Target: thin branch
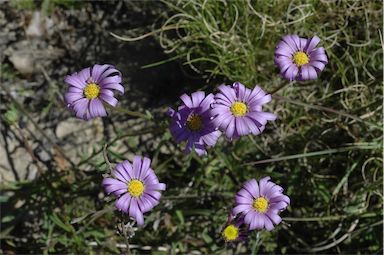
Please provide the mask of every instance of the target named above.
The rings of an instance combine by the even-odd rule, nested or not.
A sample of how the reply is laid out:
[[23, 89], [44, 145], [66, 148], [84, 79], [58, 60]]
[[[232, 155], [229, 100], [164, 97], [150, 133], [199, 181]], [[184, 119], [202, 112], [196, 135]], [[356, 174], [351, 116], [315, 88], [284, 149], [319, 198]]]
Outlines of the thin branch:
[[311, 157], [329, 154], [338, 153], [344, 152], [352, 150], [364, 150], [381, 149], [381, 146], [377, 144], [370, 144], [372, 145], [362, 146], [361, 145], [355, 146], [348, 146], [344, 147], [325, 150], [321, 151], [317, 151], [299, 154], [284, 156], [276, 158], [267, 159], [251, 162], [249, 162], [242, 165], [255, 165], [269, 163], [287, 160], [297, 159], [302, 158]]
[[273, 98], [279, 100], [284, 101], [288, 103], [294, 104], [302, 106], [309, 108], [318, 110], [332, 113], [349, 118], [362, 123], [370, 126], [376, 129], [382, 129], [382, 127], [374, 123], [369, 122], [364, 120], [359, 117], [343, 112], [330, 108], [324, 106], [316, 105], [309, 104], [294, 100], [292, 100], [282, 96], [274, 95]]

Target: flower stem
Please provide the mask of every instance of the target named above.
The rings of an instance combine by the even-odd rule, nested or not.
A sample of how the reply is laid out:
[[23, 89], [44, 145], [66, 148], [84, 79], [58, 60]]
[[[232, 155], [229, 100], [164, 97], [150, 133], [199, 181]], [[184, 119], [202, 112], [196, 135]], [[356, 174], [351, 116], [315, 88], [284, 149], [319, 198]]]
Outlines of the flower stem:
[[278, 87], [270, 92], [268, 93], [271, 95], [275, 94], [277, 92], [288, 85], [292, 84], [295, 82], [291, 82], [287, 83], [284, 83], [282, 84]]
[[120, 113], [126, 114], [133, 117], [137, 117], [149, 120], [150, 118], [151, 120], [151, 116], [144, 114], [140, 112], [135, 111], [131, 111], [127, 109], [120, 107], [110, 107], [108, 106], [111, 110], [116, 111]]
[[260, 233], [258, 230], [256, 234], [255, 242], [252, 247], [252, 253], [250, 254], [255, 255], [257, 254], [261, 244]]
[[124, 222], [121, 222], [122, 230], [123, 233], [126, 246], [126, 255], [131, 255], [129, 243], [129, 238], [127, 234], [127, 230], [125, 225]]
[[127, 236], [125, 231], [124, 230], [124, 235], [126, 247], [126, 254], [129, 255], [131, 254], [129, 244], [129, 238]]

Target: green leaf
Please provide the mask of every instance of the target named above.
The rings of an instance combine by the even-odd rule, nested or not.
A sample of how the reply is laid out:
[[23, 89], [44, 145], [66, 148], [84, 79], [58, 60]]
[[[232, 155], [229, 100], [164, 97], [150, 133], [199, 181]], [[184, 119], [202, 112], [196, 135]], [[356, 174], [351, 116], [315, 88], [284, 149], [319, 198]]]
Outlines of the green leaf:
[[73, 227], [69, 224], [68, 225], [63, 222], [58, 216], [57, 214], [53, 213], [54, 214], [50, 215], [50, 219], [58, 226], [67, 232], [73, 232], [75, 231]]

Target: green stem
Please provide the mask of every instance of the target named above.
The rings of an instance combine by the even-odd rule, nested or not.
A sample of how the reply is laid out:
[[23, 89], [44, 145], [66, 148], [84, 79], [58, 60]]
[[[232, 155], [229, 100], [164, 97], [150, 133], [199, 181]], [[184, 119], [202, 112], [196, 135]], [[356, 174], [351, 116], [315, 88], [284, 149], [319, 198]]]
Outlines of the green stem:
[[109, 107], [109, 106], [107, 107], [114, 111], [126, 114], [133, 117], [137, 117], [149, 120], [151, 117], [147, 115], [140, 112], [135, 111], [131, 111], [127, 109], [119, 107]]
[[282, 84], [278, 87], [270, 92], [268, 93], [271, 95], [275, 94], [277, 92], [288, 85], [292, 84], [295, 82], [291, 82], [287, 83], [284, 83]]
[[378, 129], [382, 129], [382, 127], [374, 123], [369, 122], [364, 120], [359, 117], [350, 114], [335, 110], [334, 109], [318, 105], [314, 105], [301, 102], [300, 101], [292, 100], [282, 96], [274, 95], [273, 98], [279, 100], [289, 103], [302, 106], [309, 108], [332, 113], [349, 118], [367, 125], [369, 125], [374, 128]]
[[330, 149], [321, 151], [317, 151], [299, 154], [284, 156], [281, 157], [262, 160], [246, 163], [243, 165], [255, 165], [269, 163], [280, 161], [296, 159], [310, 157], [323, 155], [328, 154], [339, 153], [348, 151], [353, 150], [367, 150], [380, 149], [381, 147], [380, 145], [376, 144], [368, 144], [370, 145], [365, 145], [349, 146], [338, 148]]
[[[350, 218], [352, 215], [336, 215], [334, 216], [314, 217], [304, 217], [300, 218], [290, 217], [284, 217], [283, 219], [284, 221], [297, 222], [303, 222], [322, 221], [338, 221], [343, 219]], [[364, 213], [366, 214], [357, 215], [353, 215], [353, 216], [357, 218], [371, 218], [380, 216], [380, 214], [376, 213]]]
[[258, 230], [256, 233], [256, 238], [255, 242], [252, 247], [252, 253], [250, 254], [255, 255], [257, 254], [261, 244], [260, 233]]

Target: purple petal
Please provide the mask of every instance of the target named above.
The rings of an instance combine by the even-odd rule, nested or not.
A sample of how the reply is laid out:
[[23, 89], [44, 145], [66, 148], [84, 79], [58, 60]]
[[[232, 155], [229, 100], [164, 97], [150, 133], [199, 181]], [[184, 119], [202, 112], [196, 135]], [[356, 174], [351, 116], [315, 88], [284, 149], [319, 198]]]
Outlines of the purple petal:
[[163, 183], [157, 183], [155, 184], [150, 184], [146, 185], [146, 190], [149, 190], [147, 191], [152, 190], [154, 191], [159, 190], [164, 190], [166, 189], [166, 185]]
[[154, 184], [159, 183], [159, 181], [157, 177], [152, 169], [148, 169], [147, 175], [144, 179], [145, 184]]
[[195, 108], [199, 107], [200, 103], [204, 100], [205, 94], [205, 93], [201, 91], [196, 91], [198, 92], [195, 92], [191, 94], [192, 100], [192, 104], [194, 108]]
[[191, 99], [187, 94], [183, 94], [180, 98], [183, 102], [188, 108], [193, 108], [193, 104]]
[[240, 136], [249, 134], [249, 129], [247, 127], [246, 122], [242, 119], [244, 118], [239, 117], [237, 118], [235, 118], [236, 128], [237, 132]]
[[235, 100], [236, 102], [236, 97], [237, 99], [234, 89], [229, 86], [225, 85], [221, 85], [217, 88], [222, 92], [222, 96], [223, 94], [232, 104]]
[[270, 207], [271, 210], [283, 210], [289, 205], [285, 202], [281, 201], [281, 202], [271, 204]]
[[307, 44], [308, 40], [304, 38], [300, 38], [300, 51], [304, 51], [304, 49]]
[[81, 81], [79, 78], [80, 77], [76, 74], [71, 74], [73, 75], [67, 76], [65, 77], [64, 81], [70, 85], [76, 87], [80, 89], [83, 89], [86, 85], [86, 83]]
[[143, 180], [146, 176], [149, 168], [150, 166], [151, 160], [149, 158], [145, 157], [143, 157], [141, 168], [141, 172], [139, 178], [139, 179]]
[[112, 175], [117, 179], [123, 182], [128, 182], [130, 180], [129, 176], [127, 176], [124, 170], [121, 166], [121, 164], [118, 164], [114, 170], [112, 170]]
[[208, 94], [200, 104], [201, 110], [204, 112], [210, 109], [211, 104], [214, 102], [214, 98], [213, 94]]
[[261, 133], [261, 132], [257, 125], [258, 125], [262, 126], [261, 125], [260, 123], [252, 119], [247, 116], [246, 115], [243, 119], [244, 121], [248, 127], [250, 131], [253, 135], [257, 135]]
[[83, 119], [85, 119], [85, 117], [84, 117], [87, 110], [88, 105], [89, 101], [87, 98], [82, 98], [73, 103], [73, 108], [76, 114], [76, 117]]
[[131, 197], [128, 193], [117, 199], [117, 200], [115, 204], [116, 207], [120, 210], [126, 213], [130, 212], [128, 210], [131, 201]]
[[133, 174], [135, 179], [139, 179], [141, 171], [141, 157], [137, 156], [134, 156], [133, 163]]
[[119, 187], [112, 185], [107, 185], [109, 186], [105, 186], [105, 192], [108, 194], [113, 194], [118, 197], [123, 194], [126, 193], [126, 185], [123, 189], [123, 187]]
[[105, 89], [112, 89], [117, 91], [121, 93], [119, 94], [124, 94], [124, 88], [121, 84], [117, 83], [110, 83], [108, 84], [100, 85], [100, 86], [102, 90]]
[[306, 65], [302, 67], [301, 72], [301, 78], [304, 80], [312, 80], [317, 78], [317, 73], [314, 67], [313, 67], [309, 65]]
[[150, 202], [152, 201], [148, 200], [147, 196], [142, 196], [139, 198], [140, 204], [139, 203], [140, 207], [140, 208], [143, 213], [147, 212], [153, 208], [155, 206]]
[[275, 52], [275, 55], [280, 55], [288, 57], [291, 57], [293, 55], [294, 51], [286, 42], [282, 41], [277, 45]]
[[89, 111], [92, 117], [96, 117], [101, 116], [99, 117], [107, 116], [106, 110], [101, 102], [98, 98], [95, 98], [91, 100], [89, 106]]
[[251, 206], [249, 205], [244, 204], [240, 204], [240, 205], [235, 206], [232, 211], [233, 213], [237, 215], [238, 214], [242, 213], [244, 214], [250, 211], [251, 210]]
[[260, 196], [259, 191], [259, 187], [257, 181], [254, 179], [248, 181], [244, 184], [244, 188], [254, 197], [252, 198], [256, 198]]
[[220, 127], [221, 127], [222, 130], [226, 129], [231, 121], [235, 118], [229, 110], [225, 112], [221, 114], [220, 114], [212, 120], [212, 122], [215, 128]]
[[115, 66], [109, 65], [109, 69], [107, 70], [103, 73], [102, 73], [97, 82], [100, 83], [100, 81], [101, 81], [107, 77], [114, 73], [118, 73], [116, 75], [121, 77], [121, 72], [115, 68], [113, 67]]
[[250, 194], [248, 190], [243, 188], [244, 189], [242, 189], [236, 194], [238, 195], [246, 198], [253, 201], [253, 195], [251, 193]]
[[[135, 216], [138, 226], [140, 226], [144, 225], [144, 220], [142, 211], [140, 209], [140, 200], [137, 201], [138, 206], [138, 210], [136, 210], [136, 214]], [[143, 207], [143, 204], [141, 204], [141, 207]]]
[[161, 196], [161, 193], [157, 191], [145, 191], [144, 195], [145, 194], [152, 197], [156, 200], [159, 200]]
[[291, 35], [287, 35], [283, 37], [282, 40], [286, 42], [289, 47], [295, 52], [299, 49], [298, 48], [294, 40], [294, 37]]
[[275, 225], [278, 225], [282, 220], [280, 216], [278, 214], [274, 213], [268, 213], [266, 214]]
[[99, 83], [99, 79], [101, 74], [107, 70], [107, 69], [111, 66], [106, 64], [102, 65], [95, 64], [92, 68], [91, 75], [95, 82], [98, 83]]
[[326, 56], [325, 51], [323, 47], [319, 47], [321, 48], [318, 48], [311, 52], [310, 56], [309, 56], [311, 61], [321, 61], [326, 63], [328, 62], [327, 55]]
[[277, 196], [270, 199], [271, 202], [277, 202], [282, 201], [286, 203], [286, 204], [290, 204], [290, 198], [288, 196], [284, 195], [279, 195], [281, 196]]
[[290, 66], [295, 65], [292, 60], [291, 58], [283, 57], [277, 57], [279, 58], [275, 58], [275, 62], [278, 66], [280, 70], [281, 73], [283, 73], [287, 71]]
[[232, 138], [235, 130], [235, 119], [237, 118], [232, 118], [225, 131], [225, 133], [228, 138]]
[[260, 98], [256, 99], [258, 97], [254, 97], [251, 102], [250, 100], [249, 106], [254, 107], [254, 105], [262, 105], [267, 103], [271, 101], [272, 99], [271, 95], [269, 94], [266, 95]]
[[215, 100], [218, 104], [222, 104], [229, 107], [232, 103], [232, 101], [231, 101], [224, 95], [221, 93], [219, 93], [214, 96]]
[[282, 187], [271, 182], [267, 183], [272, 185], [269, 186], [271, 186], [268, 191], [269, 192], [266, 192], [265, 196], [268, 198], [270, 198], [281, 195], [283, 191], [283, 188]]
[[229, 108], [230, 107], [219, 104], [214, 104], [213, 107], [212, 111], [211, 109], [211, 113], [213, 116], [220, 115], [221, 115], [225, 113], [230, 112]]
[[205, 144], [209, 147], [211, 147], [215, 145], [217, 141], [221, 134], [221, 132], [219, 131], [213, 131], [213, 132], [206, 135], [202, 137], [203, 140]]
[[128, 173], [125, 169], [123, 163], [118, 163], [120, 164], [117, 164], [115, 168], [117, 168], [113, 171], [113, 175], [115, 176], [122, 181], [128, 182], [129, 181], [132, 179]]
[[100, 97], [101, 99], [109, 104], [114, 107], [117, 105], [118, 101], [117, 99], [111, 96], [107, 95], [103, 92], [104, 93], [100, 93]]
[[121, 163], [123, 167], [125, 172], [129, 178], [129, 180], [134, 179], [132, 166], [130, 162], [127, 160], [125, 160]]
[[102, 80], [101, 80], [99, 85], [104, 88], [107, 86], [105, 85], [112, 84], [120, 84], [121, 82], [122, 81], [120, 76], [109, 76], [111, 77], [107, 77]]
[[265, 194], [267, 191], [265, 188], [267, 183], [270, 179], [270, 177], [268, 176], [266, 177], [265, 177], [261, 179], [260, 178], [259, 184], [260, 194], [261, 196], [265, 196]]
[[307, 43], [307, 44], [304, 49], [307, 53], [311, 53], [312, 51], [317, 45], [320, 41], [320, 38], [316, 36], [314, 36], [314, 37], [308, 40]]
[[296, 65], [292, 65], [283, 73], [283, 77], [288, 80], [295, 80], [296, 77], [299, 71], [298, 67]]
[[67, 104], [71, 104], [75, 101], [80, 100], [78, 99], [84, 98], [83, 94], [81, 91], [80, 93], [76, 92], [72, 93], [74, 92], [67, 92], [64, 97]]
[[248, 90], [244, 85], [238, 82], [235, 82], [233, 85], [233, 86], [237, 91], [237, 95], [240, 100], [244, 102], [245, 100], [246, 90]]
[[256, 215], [252, 218], [250, 226], [250, 230], [258, 229], [262, 229], [264, 226], [264, 222], [263, 218], [259, 215]]
[[261, 217], [263, 217], [264, 222], [266, 230], [271, 231], [274, 227], [272, 221], [265, 215], [261, 215]]
[[94, 81], [90, 80], [91, 75], [90, 70], [90, 68], [86, 68], [82, 70], [78, 73], [78, 76], [81, 82], [84, 83], [92, 82]]
[[129, 216], [130, 216], [136, 219], [137, 222], [136, 216], [137, 214], [137, 211], [139, 211], [139, 208], [137, 202], [138, 202], [136, 198], [132, 198], [131, 201], [129, 209]]
[[248, 198], [246, 198], [242, 196], [236, 195], [235, 198], [236, 204], [240, 204], [251, 205], [253, 202], [253, 200]]
[[325, 64], [323, 62], [317, 61], [311, 61], [309, 64], [314, 67], [319, 71], [321, 71], [325, 68]]

